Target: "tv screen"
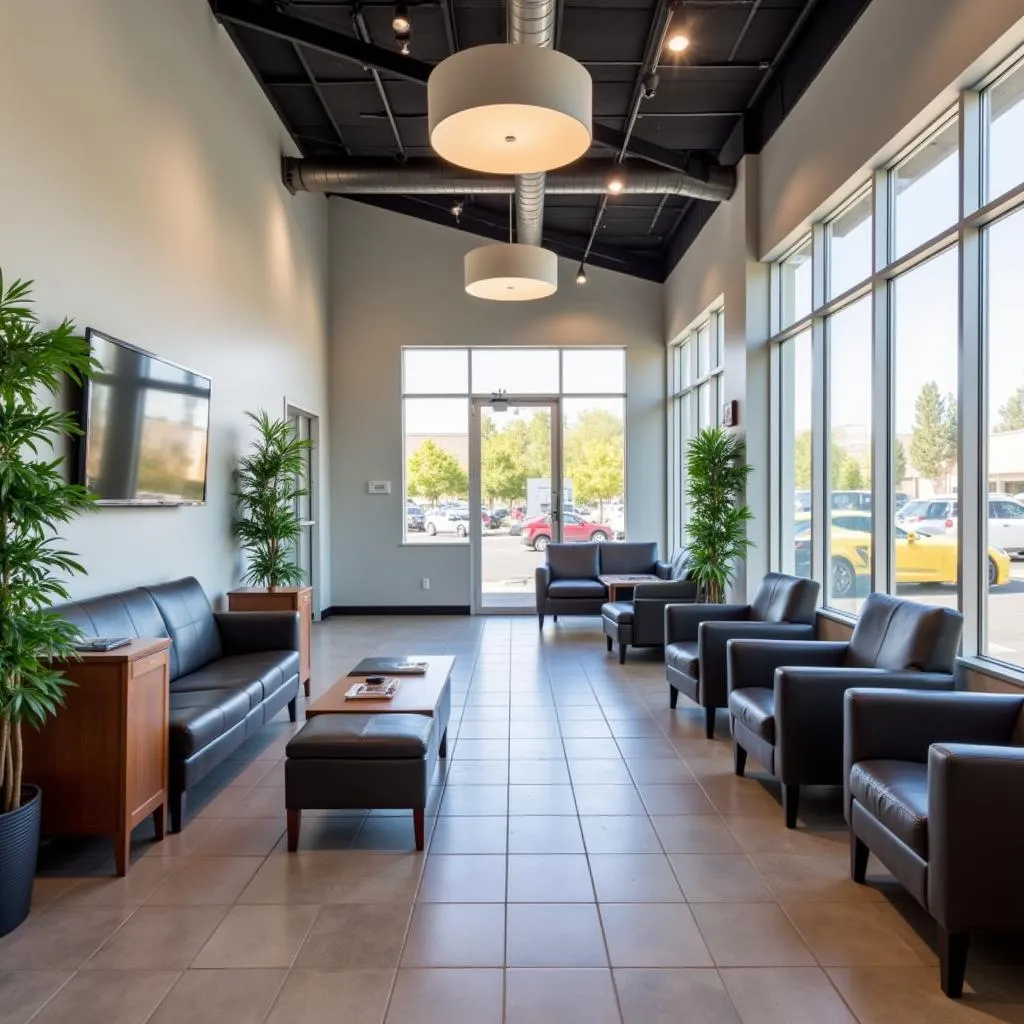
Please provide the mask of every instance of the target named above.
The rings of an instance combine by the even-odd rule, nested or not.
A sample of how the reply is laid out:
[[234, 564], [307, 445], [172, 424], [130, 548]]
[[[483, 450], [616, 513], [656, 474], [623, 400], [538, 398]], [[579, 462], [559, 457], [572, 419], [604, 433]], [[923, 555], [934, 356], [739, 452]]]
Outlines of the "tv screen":
[[85, 434], [80, 457], [80, 481], [104, 504], [168, 505], [205, 503], [211, 381], [207, 378], [90, 328], [85, 333], [99, 367], [83, 390], [83, 423]]

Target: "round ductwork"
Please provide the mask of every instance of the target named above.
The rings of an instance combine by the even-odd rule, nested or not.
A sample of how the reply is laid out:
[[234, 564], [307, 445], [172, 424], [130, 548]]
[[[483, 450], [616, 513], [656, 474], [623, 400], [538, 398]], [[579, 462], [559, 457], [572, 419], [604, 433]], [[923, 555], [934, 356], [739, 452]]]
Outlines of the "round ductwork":
[[442, 158], [460, 167], [492, 174], [522, 174], [549, 170], [566, 165], [582, 156], [590, 148], [593, 86], [589, 72], [573, 58], [553, 49], [511, 44], [491, 44], [466, 49], [451, 56], [435, 67], [428, 79], [428, 119], [431, 145]]
[[552, 296], [557, 290], [558, 259], [555, 253], [537, 246], [510, 243], [483, 246], [469, 251], [464, 258], [466, 293], [478, 298], [500, 301], [527, 301]]

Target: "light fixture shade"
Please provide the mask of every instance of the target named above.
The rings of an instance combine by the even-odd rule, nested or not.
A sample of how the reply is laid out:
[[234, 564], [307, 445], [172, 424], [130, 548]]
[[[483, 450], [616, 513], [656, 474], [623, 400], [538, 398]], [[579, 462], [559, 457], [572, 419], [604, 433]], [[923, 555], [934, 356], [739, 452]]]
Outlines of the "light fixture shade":
[[510, 243], [483, 246], [470, 251], [465, 255], [465, 289], [467, 293], [478, 298], [500, 301], [526, 301], [548, 297], [557, 291], [558, 260], [555, 253], [537, 246]]
[[521, 174], [545, 171], [564, 166], [583, 155], [591, 144], [592, 99], [593, 87], [589, 72], [578, 62], [557, 50], [518, 44], [489, 44], [463, 50], [442, 61], [430, 74], [428, 82], [428, 120], [431, 145], [441, 157], [458, 166], [485, 173]]

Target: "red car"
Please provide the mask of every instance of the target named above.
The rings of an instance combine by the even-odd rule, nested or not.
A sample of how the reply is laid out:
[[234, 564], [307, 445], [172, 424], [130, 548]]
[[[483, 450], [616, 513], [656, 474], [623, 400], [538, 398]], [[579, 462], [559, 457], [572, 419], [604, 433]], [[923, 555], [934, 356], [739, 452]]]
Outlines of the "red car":
[[[612, 531], [610, 527], [589, 522], [572, 513], [564, 513], [562, 517], [563, 525], [563, 541], [568, 542], [602, 542], [612, 539]], [[537, 551], [543, 551], [551, 541], [552, 537], [551, 521], [549, 515], [543, 515], [525, 521], [522, 528], [522, 542]]]

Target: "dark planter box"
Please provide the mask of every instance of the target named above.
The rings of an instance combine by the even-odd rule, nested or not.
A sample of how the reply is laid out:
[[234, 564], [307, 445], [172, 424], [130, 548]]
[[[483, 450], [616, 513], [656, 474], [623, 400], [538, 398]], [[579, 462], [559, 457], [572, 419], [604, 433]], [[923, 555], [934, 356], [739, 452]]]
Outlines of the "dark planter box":
[[8, 814], [0, 814], [0, 937], [10, 933], [24, 921], [30, 910], [39, 843], [41, 808], [41, 789], [26, 785], [22, 790], [22, 807]]

